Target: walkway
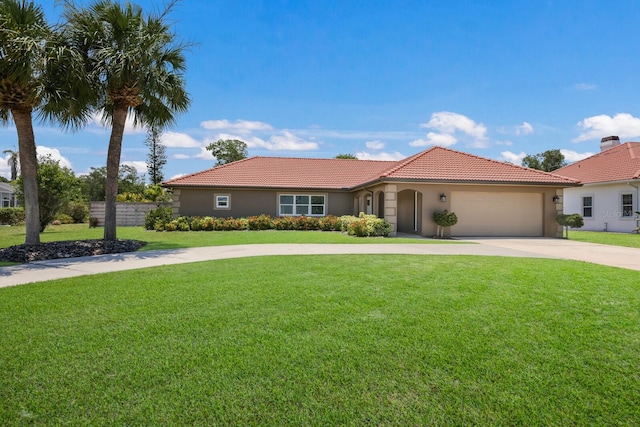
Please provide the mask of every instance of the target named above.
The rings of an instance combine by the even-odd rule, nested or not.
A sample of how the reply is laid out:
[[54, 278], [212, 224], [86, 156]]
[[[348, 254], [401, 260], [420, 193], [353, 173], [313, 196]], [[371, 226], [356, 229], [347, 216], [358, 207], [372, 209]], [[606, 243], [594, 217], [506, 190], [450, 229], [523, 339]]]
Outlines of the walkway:
[[211, 260], [273, 255], [368, 254], [464, 255], [475, 255], [544, 258], [570, 259], [626, 268], [640, 271], [640, 249], [626, 248], [577, 242], [560, 239], [465, 239], [464, 243], [450, 244], [274, 244], [223, 246], [150, 251], [42, 261], [7, 267], [0, 267], [0, 287], [10, 286], [40, 281], [173, 264]]

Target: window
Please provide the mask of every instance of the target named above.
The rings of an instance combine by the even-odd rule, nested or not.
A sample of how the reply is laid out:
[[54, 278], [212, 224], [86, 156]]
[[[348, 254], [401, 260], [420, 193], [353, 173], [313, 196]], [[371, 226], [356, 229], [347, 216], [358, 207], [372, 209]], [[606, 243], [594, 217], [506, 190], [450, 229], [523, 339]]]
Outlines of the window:
[[216, 195], [215, 198], [215, 208], [218, 209], [230, 209], [230, 195]]
[[621, 199], [622, 197], [622, 217], [632, 217], [634, 213], [633, 210], [633, 195], [631, 194], [622, 194]]
[[593, 216], [593, 197], [591, 196], [586, 196], [582, 197], [582, 216], [585, 218], [592, 218]]
[[325, 216], [325, 195], [279, 195], [279, 216], [302, 216]]

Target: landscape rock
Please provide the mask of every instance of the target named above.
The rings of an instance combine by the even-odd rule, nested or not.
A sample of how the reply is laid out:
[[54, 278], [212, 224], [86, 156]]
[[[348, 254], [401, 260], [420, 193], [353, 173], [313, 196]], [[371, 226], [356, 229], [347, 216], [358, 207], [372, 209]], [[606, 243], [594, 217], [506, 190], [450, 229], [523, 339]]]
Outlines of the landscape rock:
[[98, 239], [94, 240], [86, 240], [64, 241], [42, 243], [38, 245], [27, 245], [23, 244], [0, 249], [0, 261], [25, 263], [27, 262], [66, 258], [81, 257], [105, 254], [113, 254], [118, 253], [133, 252], [146, 245], [146, 242], [135, 240], [124, 240], [108, 241]]

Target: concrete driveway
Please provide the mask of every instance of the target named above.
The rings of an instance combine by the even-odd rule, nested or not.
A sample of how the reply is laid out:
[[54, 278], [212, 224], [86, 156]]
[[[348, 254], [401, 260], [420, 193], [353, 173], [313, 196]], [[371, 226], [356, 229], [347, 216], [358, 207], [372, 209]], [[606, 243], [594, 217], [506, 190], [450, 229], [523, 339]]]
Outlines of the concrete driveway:
[[542, 238], [464, 238], [465, 241], [475, 242], [488, 247], [504, 249], [517, 252], [524, 251], [534, 253], [541, 257], [546, 257], [581, 261], [635, 270], [640, 271], [640, 249], [580, 242], [564, 239]]
[[640, 249], [626, 248], [578, 242], [561, 239], [538, 238], [524, 239], [470, 238], [455, 244], [275, 244], [224, 246], [147, 251], [33, 262], [16, 266], [0, 267], [0, 287], [10, 286], [48, 280], [181, 263], [233, 258], [274, 255], [367, 254], [465, 255], [474, 255], [569, 259], [625, 268], [640, 271]]

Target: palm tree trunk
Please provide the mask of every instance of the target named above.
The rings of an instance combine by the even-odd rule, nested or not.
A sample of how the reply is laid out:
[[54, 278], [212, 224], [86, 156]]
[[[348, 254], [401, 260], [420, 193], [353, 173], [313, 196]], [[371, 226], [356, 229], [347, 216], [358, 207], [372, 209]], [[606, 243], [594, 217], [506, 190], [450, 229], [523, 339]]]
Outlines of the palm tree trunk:
[[30, 245], [35, 245], [40, 244], [40, 222], [38, 196], [37, 173], [38, 166], [37, 159], [35, 139], [32, 122], [32, 113], [31, 109], [12, 109], [11, 111], [16, 127], [18, 139], [20, 163], [22, 170], [23, 192], [24, 196], [26, 228], [25, 244]]
[[125, 124], [128, 109], [125, 105], [124, 107], [115, 107], [113, 112], [112, 127], [107, 156], [107, 175], [105, 185], [105, 211], [104, 240], [109, 241], [116, 241], [116, 200], [118, 189], [118, 180], [122, 143]]

